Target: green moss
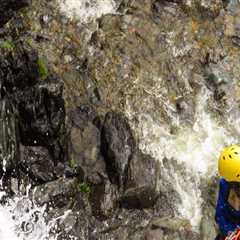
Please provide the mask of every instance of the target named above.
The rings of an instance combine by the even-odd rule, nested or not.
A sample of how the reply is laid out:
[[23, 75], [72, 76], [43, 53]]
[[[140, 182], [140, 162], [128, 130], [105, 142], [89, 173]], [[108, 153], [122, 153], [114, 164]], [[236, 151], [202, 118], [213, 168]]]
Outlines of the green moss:
[[92, 190], [91, 191], [91, 187], [89, 183], [85, 182], [80, 182], [78, 180], [74, 181], [74, 182], [71, 187], [72, 191], [72, 194], [75, 195], [80, 192], [81, 193], [86, 194], [90, 194]]
[[33, 39], [30, 37], [25, 40], [25, 41], [27, 44], [28, 45], [31, 47], [33, 47], [33, 43], [34, 43]]
[[7, 50], [13, 52], [15, 48], [15, 46], [12, 42], [8, 41], [3, 41], [5, 42], [0, 43], [0, 48], [6, 49]]
[[39, 56], [37, 61], [39, 74], [41, 78], [41, 79], [45, 80], [48, 76], [48, 70], [45, 63], [44, 59], [40, 57]]
[[88, 194], [91, 192], [91, 186], [87, 183], [86, 182], [79, 184], [78, 188], [79, 186], [79, 191], [83, 193]]
[[73, 158], [71, 158], [69, 162], [69, 166], [73, 169], [77, 167], [77, 163], [75, 159]]

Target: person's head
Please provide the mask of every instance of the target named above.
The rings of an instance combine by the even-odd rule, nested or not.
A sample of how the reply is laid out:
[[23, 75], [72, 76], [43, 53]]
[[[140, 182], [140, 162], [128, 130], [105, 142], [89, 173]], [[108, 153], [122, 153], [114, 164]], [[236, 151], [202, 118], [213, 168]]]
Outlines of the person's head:
[[218, 169], [220, 176], [224, 178], [226, 181], [231, 182], [240, 183], [240, 145], [234, 145], [224, 148], [220, 155], [218, 163]]

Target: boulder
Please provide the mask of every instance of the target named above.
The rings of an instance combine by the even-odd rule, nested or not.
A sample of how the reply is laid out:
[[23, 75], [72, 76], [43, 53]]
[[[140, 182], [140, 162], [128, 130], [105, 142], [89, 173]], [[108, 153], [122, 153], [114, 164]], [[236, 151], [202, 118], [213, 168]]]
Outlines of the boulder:
[[108, 112], [105, 117], [102, 129], [101, 138], [101, 147], [103, 156], [106, 162], [106, 166], [108, 174], [112, 183], [114, 183], [121, 187], [123, 187], [124, 182], [126, 177], [128, 164], [133, 155], [135, 148], [135, 141], [131, 129], [125, 116], [121, 113], [112, 112]]
[[138, 150], [133, 156], [133, 157], [130, 161], [129, 166], [127, 170], [127, 176], [125, 184], [125, 191], [121, 199], [121, 203], [123, 207], [130, 208], [143, 208], [152, 207], [156, 201], [159, 194], [159, 185], [160, 167], [159, 162], [154, 159], [149, 155], [144, 154]]
[[155, 190], [154, 187], [147, 187], [141, 186], [143, 187], [134, 188], [126, 190], [121, 198], [120, 197], [121, 206], [129, 209], [133, 208], [137, 208], [140, 209], [152, 207], [155, 204], [158, 194]]
[[115, 209], [116, 211], [118, 196], [118, 190], [116, 185], [111, 184], [109, 180], [105, 179], [106, 180], [103, 180], [102, 184], [100, 184], [92, 186], [92, 190], [90, 196], [90, 200], [92, 207], [94, 217], [95, 216], [100, 219], [105, 219], [111, 216]]
[[21, 168], [24, 172], [28, 174], [31, 179], [37, 184], [49, 182], [55, 180], [56, 178], [64, 175], [64, 167], [60, 162], [55, 166], [54, 162], [47, 148], [43, 147], [41, 147], [21, 146], [21, 158], [20, 162]]
[[76, 179], [69, 179], [61, 178], [54, 181], [35, 187], [32, 193], [33, 196], [37, 203], [41, 205], [46, 204], [47, 204], [57, 207], [55, 208], [60, 208], [64, 206], [70, 206], [72, 203], [72, 201], [77, 189], [75, 189], [76, 185]]
[[71, 168], [76, 170], [77, 173], [81, 179], [85, 179], [94, 184], [98, 184], [102, 182], [101, 178], [106, 176], [105, 163], [101, 154], [101, 136], [100, 131], [98, 127], [98, 117], [94, 111], [91, 107], [86, 105], [83, 105], [73, 110], [70, 114], [68, 127], [69, 129], [69, 133], [68, 156], [69, 160], [68, 161]]

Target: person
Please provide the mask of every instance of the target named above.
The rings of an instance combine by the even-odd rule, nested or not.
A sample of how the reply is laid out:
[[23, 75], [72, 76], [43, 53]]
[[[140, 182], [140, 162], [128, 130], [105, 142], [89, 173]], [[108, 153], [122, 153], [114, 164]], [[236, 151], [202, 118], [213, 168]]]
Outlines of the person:
[[228, 235], [228, 239], [236, 239], [229, 236], [236, 235], [240, 226], [240, 145], [233, 145], [225, 148], [221, 153], [218, 162], [218, 170], [221, 177], [219, 181], [219, 191], [217, 203], [216, 208], [215, 220], [219, 227], [220, 232], [215, 240], [224, 240]]

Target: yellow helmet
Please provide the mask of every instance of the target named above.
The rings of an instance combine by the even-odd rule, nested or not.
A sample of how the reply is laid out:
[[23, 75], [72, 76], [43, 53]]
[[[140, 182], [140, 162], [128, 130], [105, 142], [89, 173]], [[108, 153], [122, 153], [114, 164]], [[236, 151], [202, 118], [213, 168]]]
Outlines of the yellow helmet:
[[240, 145], [234, 145], [224, 148], [219, 158], [218, 165], [219, 174], [227, 181], [231, 181], [240, 182]]

